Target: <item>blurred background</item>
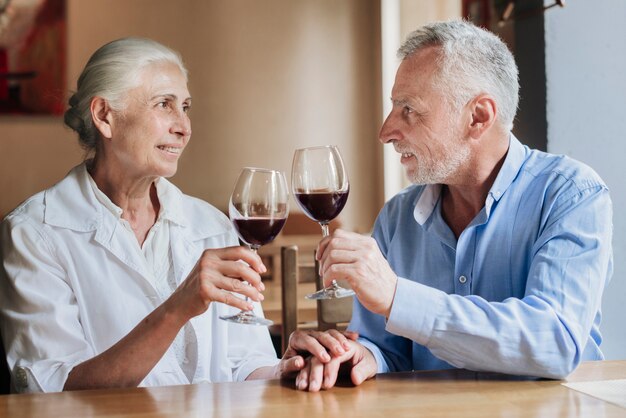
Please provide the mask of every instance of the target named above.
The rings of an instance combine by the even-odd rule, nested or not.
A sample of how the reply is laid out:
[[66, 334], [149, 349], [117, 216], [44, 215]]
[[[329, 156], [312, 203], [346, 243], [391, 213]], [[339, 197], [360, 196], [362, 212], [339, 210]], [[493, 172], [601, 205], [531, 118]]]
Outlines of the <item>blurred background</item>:
[[[614, 235], [615, 273], [604, 299], [603, 347], [608, 359], [626, 358], [626, 331], [622, 324], [626, 294], [626, 223], [621, 215], [626, 209], [623, 162], [626, 151], [626, 11], [624, 0], [571, 0], [563, 7], [551, 7], [553, 0], [514, 1], [514, 12], [503, 22], [502, 12], [510, 2], [490, 0], [112, 0], [64, 0], [66, 46], [57, 52], [58, 59], [65, 60], [65, 95], [71, 91], [88, 57], [102, 44], [124, 36], [150, 37], [180, 52], [190, 72], [189, 88], [193, 98], [192, 122], [193, 134], [173, 182], [186, 193], [199, 197], [225, 211], [235, 177], [244, 165], [281, 169], [289, 175], [293, 150], [305, 146], [336, 144], [342, 152], [351, 180], [350, 198], [339, 219], [344, 228], [368, 234], [384, 201], [406, 185], [396, 153], [377, 142], [378, 130], [388, 109], [390, 90], [398, 63], [394, 53], [406, 34], [422, 23], [467, 15], [503, 36], [513, 51], [520, 68], [521, 102], [514, 132], [521, 141], [536, 148], [569, 155], [592, 166], [610, 186], [614, 203]], [[55, 183], [85, 157], [73, 133], [63, 125], [61, 116], [8, 115], [0, 115], [0, 215], [4, 216], [25, 198]], [[0, 50], [15, 47], [15, 41], [2, 34], [3, 21], [0, 17]], [[36, 0], [0, 0], [0, 9], [26, 3]]]

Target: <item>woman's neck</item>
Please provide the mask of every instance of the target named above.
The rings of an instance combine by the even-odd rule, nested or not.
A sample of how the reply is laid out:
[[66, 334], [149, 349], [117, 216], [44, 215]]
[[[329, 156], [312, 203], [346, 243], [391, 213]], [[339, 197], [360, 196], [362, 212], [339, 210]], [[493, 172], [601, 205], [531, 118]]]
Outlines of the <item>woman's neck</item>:
[[125, 171], [106, 166], [94, 159], [88, 170], [97, 186], [113, 203], [122, 209], [122, 218], [128, 221], [141, 246], [149, 231], [156, 221], [160, 208], [155, 182], [157, 177], [134, 177], [121, 174]]

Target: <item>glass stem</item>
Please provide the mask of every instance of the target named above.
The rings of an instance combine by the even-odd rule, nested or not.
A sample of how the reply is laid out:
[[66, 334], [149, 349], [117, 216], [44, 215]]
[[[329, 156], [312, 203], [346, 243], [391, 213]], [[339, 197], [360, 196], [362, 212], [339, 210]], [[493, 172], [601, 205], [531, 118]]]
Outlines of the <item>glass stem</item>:
[[[323, 237], [329, 236], [329, 226], [328, 222], [323, 222], [325, 223], [320, 223], [321, 228]], [[331, 286], [330, 286], [326, 289], [334, 287], [338, 286], [336, 280], [333, 280]]]
[[[257, 249], [258, 251], [259, 246], [255, 245], [250, 245], [249, 247], [251, 251], [255, 254], [257, 254]], [[249, 297], [247, 296], [245, 296], [245, 301], [247, 302], [249, 301]], [[250, 311], [245, 311], [248, 312], [252, 312]], [[250, 285], [249, 283], [248, 285]]]
[[329, 227], [328, 223], [320, 223], [320, 224], [322, 231], [322, 236], [325, 237], [329, 235]]

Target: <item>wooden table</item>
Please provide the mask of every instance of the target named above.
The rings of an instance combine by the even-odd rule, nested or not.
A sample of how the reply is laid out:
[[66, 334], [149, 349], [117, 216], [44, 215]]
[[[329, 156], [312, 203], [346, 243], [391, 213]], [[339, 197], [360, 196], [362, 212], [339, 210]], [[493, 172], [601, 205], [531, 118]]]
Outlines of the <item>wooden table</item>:
[[[26, 395], [0, 395], [0, 418], [45, 417], [261, 417], [275, 418], [322, 417], [383, 417], [390, 418], [413, 417], [588, 417], [626, 417], [626, 409], [562, 386], [561, 381], [527, 380], [501, 375], [454, 370], [449, 371], [401, 373], [380, 375], [358, 387], [345, 386], [318, 393], [299, 392], [293, 389], [293, 382], [267, 381], [193, 385], [153, 388], [141, 388]], [[626, 361], [584, 362], [566, 381], [588, 381], [626, 378]]]

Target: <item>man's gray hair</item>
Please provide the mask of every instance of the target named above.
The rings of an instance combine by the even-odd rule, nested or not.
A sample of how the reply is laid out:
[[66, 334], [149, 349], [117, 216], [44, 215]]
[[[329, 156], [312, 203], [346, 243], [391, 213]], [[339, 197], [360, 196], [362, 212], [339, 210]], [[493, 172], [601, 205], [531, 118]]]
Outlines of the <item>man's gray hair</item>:
[[430, 46], [436, 46], [441, 49], [438, 61], [439, 71], [434, 81], [435, 87], [443, 93], [455, 110], [459, 109], [477, 94], [486, 93], [494, 97], [498, 107], [498, 115], [497, 120], [504, 129], [511, 131], [519, 100], [519, 91], [518, 70], [512, 54], [502, 40], [493, 33], [462, 20], [453, 20], [444, 22], [437, 22], [426, 25], [409, 34], [407, 38], [398, 51], [398, 56], [404, 60], [417, 51]]
[[64, 119], [65, 124], [78, 133], [80, 145], [88, 151], [96, 150], [99, 135], [92, 119], [90, 110], [91, 102], [94, 97], [103, 97], [114, 110], [123, 110], [125, 96], [128, 91], [140, 85], [140, 72], [149, 65], [162, 62], [170, 62], [178, 66], [186, 78], [188, 73], [179, 55], [174, 51], [155, 41], [141, 38], [122, 38], [106, 44], [98, 49], [90, 58], [77, 81], [77, 91], [69, 98], [69, 109], [65, 112]]

